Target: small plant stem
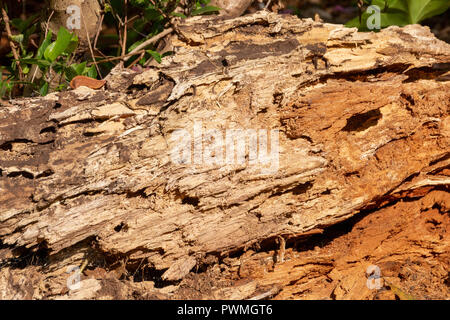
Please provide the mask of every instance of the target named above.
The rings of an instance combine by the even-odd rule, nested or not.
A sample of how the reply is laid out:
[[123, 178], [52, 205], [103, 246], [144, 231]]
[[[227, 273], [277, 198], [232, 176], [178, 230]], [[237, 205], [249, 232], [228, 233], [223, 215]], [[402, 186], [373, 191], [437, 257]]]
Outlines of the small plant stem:
[[93, 62], [99, 75], [101, 79], [102, 77], [102, 76], [99, 68], [96, 62], [93, 50], [92, 48], [91, 41], [86, 23], [85, 19], [82, 12], [81, 11], [82, 18], [86, 33], [87, 39], [88, 44], [89, 48], [93, 61]]
[[141, 53], [139, 57], [132, 62], [128, 67], [129, 68], [133, 66], [134, 65], [139, 62], [140, 58], [141, 60], [142, 58], [145, 54], [145, 51]]
[[18, 68], [19, 74], [19, 80], [22, 81], [23, 79], [23, 73], [22, 69], [20, 65], [20, 61], [19, 60], [20, 58], [17, 52], [15, 44], [13, 40], [9, 22], [9, 19], [6, 11], [3, 6], [1, 9], [2, 13], [3, 20], [5, 24], [6, 31], [9, 39], [9, 43], [15, 60], [16, 60], [16, 64]]
[[[123, 57], [126, 53], [127, 32], [128, 17], [127, 14], [127, 0], [124, 0], [124, 9], [125, 13], [123, 34], [122, 45], [122, 55]], [[121, 60], [120, 65], [122, 68], [124, 64], [124, 60]]]
[[100, 18], [99, 25], [98, 25], [96, 34], [93, 47], [96, 51], [97, 50], [96, 47], [99, 35], [102, 29], [103, 22], [104, 16], [104, 14], [102, 14]]
[[[97, 61], [98, 64], [102, 63], [109, 62], [117, 60], [119, 60], [135, 55], [140, 54], [146, 51], [144, 50], [140, 50], [137, 52], [129, 53], [123, 56], [118, 56], [112, 57]], [[94, 64], [92, 63], [88, 64], [90, 65]]]

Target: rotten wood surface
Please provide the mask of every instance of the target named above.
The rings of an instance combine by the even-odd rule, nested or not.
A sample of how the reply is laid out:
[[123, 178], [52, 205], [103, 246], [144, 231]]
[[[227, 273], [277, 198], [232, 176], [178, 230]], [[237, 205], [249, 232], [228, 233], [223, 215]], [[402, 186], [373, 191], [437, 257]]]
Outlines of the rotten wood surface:
[[[255, 14], [229, 20], [202, 17], [188, 19], [179, 29], [183, 36], [173, 40], [175, 54], [164, 59], [162, 64], [139, 73], [115, 69], [107, 78], [106, 88], [95, 90], [84, 87], [39, 98], [18, 99], [1, 105], [0, 112], [0, 233], [3, 280], [15, 275], [14, 261], [39, 252], [45, 261], [36, 271], [44, 280], [56, 275], [64, 280], [66, 267], [90, 259], [89, 270], [101, 265], [112, 270], [111, 261], [120, 261], [130, 270], [151, 269], [156, 282], [169, 283], [171, 288], [199, 268], [213, 266], [226, 257], [269, 243], [280, 244], [323, 232], [327, 228], [364, 212], [381, 207], [412, 192], [439, 190], [448, 196], [449, 177], [450, 93], [450, 45], [436, 39], [427, 28], [417, 25], [387, 28], [377, 33], [359, 33], [355, 29], [261, 11]], [[266, 166], [252, 163], [252, 151], [247, 148], [244, 163], [221, 163], [217, 139], [204, 141], [203, 148], [210, 147], [217, 163], [176, 163], [171, 153], [183, 142], [190, 146], [194, 139], [194, 131], [216, 129], [222, 134], [232, 129], [278, 132], [278, 160]], [[225, 287], [210, 297], [243, 298], [257, 292], [255, 282], [243, 286]], [[62, 280], [45, 294], [68, 297]], [[438, 250], [448, 251], [448, 237], [444, 237]], [[32, 297], [45, 297], [44, 290], [33, 289]], [[91, 281], [85, 288], [96, 287], [98, 292], [102, 285]], [[245, 131], [240, 141], [247, 141], [253, 131]], [[191, 140], [175, 135], [182, 129]], [[139, 282], [152, 288], [151, 280]], [[73, 293], [71, 297], [92, 297]], [[272, 297], [279, 291], [265, 295]]]

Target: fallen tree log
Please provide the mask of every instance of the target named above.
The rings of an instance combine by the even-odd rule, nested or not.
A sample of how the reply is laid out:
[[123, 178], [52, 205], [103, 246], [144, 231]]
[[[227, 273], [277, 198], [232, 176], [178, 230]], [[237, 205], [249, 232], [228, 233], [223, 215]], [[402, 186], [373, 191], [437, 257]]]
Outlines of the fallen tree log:
[[[145, 288], [146, 296], [187, 298], [194, 297], [183, 287], [196, 273], [216, 270], [227, 280], [226, 271], [246, 274], [237, 262], [251, 254], [253, 261], [260, 261], [262, 252], [278, 251], [273, 265], [286, 269], [283, 277], [296, 267], [284, 262], [285, 242], [290, 246], [341, 222], [400, 200], [420, 198], [438, 192], [426, 209], [437, 208], [448, 225], [449, 147], [450, 45], [436, 39], [427, 28], [417, 25], [389, 28], [376, 33], [359, 33], [354, 29], [264, 12], [229, 20], [190, 18], [179, 28], [182, 36], [173, 40], [175, 54], [165, 59], [161, 65], [139, 73], [128, 70], [115, 70], [108, 76], [106, 90], [94, 90], [84, 87], [39, 98], [19, 99], [2, 104], [0, 112], [0, 230], [2, 267], [0, 281], [6, 287], [4, 297], [47, 298], [133, 297], [132, 293]], [[283, 281], [262, 279], [239, 285], [233, 282], [203, 291], [203, 298], [247, 298], [264, 293], [262, 288], [277, 283], [281, 286], [263, 297], [283, 296]], [[80, 290], [67, 290], [67, 266], [81, 265], [86, 261], [89, 276]], [[440, 239], [423, 239], [422, 246], [442, 259], [448, 253], [448, 232]], [[338, 272], [332, 258], [323, 256], [314, 260], [321, 276]], [[344, 297], [335, 287], [323, 297]], [[115, 282], [106, 285], [105, 275], [112, 275]], [[23, 292], [9, 283], [22, 282]], [[25, 272], [36, 276], [23, 278]]]

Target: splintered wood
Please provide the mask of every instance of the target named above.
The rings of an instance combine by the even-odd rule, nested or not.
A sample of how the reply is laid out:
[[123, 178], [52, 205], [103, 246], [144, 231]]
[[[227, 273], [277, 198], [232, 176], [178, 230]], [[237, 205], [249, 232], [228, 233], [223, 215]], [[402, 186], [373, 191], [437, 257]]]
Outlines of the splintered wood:
[[[46, 268], [38, 271], [46, 281], [56, 274], [64, 279], [67, 265], [83, 263], [86, 251], [104, 258], [90, 259], [89, 269], [126, 258], [128, 269], [145, 278], [144, 266], [165, 281], [180, 281], [193, 271], [220, 263], [224, 257], [266, 244], [278, 251], [278, 263], [286, 261], [284, 246], [352, 217], [363, 210], [378, 208], [417, 190], [442, 190], [448, 195], [449, 176], [450, 96], [450, 45], [436, 39], [428, 28], [417, 25], [387, 28], [377, 33], [358, 33], [356, 29], [264, 12], [229, 20], [195, 17], [187, 20], [179, 27], [182, 37], [173, 41], [175, 54], [164, 59], [162, 64], [140, 73], [116, 69], [107, 77], [105, 88], [96, 91], [82, 86], [75, 90], [50, 94], [42, 98], [17, 99], [0, 108], [0, 239], [3, 250], [17, 255], [32, 252], [46, 252]], [[253, 283], [245, 287], [246, 297], [271, 297], [277, 292], [259, 290]], [[55, 295], [66, 282], [60, 281], [49, 294]], [[223, 288], [221, 297], [234, 296]], [[34, 296], [46, 296], [37, 287]], [[324, 264], [320, 270], [330, 270], [330, 264]], [[12, 274], [20, 271], [6, 269]]]

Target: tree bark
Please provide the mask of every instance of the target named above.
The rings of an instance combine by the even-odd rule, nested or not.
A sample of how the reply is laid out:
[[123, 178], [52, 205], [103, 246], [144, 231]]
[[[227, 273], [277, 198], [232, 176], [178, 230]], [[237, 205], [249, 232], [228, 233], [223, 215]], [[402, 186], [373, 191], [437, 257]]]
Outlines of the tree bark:
[[[450, 45], [436, 39], [427, 28], [417, 25], [387, 28], [377, 33], [361, 33], [349, 28], [265, 12], [229, 20], [193, 17], [179, 27], [183, 36], [173, 41], [175, 55], [164, 59], [162, 65], [139, 73], [116, 69], [108, 76], [106, 89], [94, 90], [84, 87], [39, 98], [19, 99], [4, 103], [0, 111], [0, 241], [0, 280], [5, 286], [3, 297], [26, 298], [130, 298], [137, 285], [146, 290], [146, 297], [192, 298], [180, 285], [216, 270], [222, 277], [233, 281], [217, 290], [205, 289], [202, 297], [217, 298], [282, 297], [289, 273], [299, 267], [285, 260], [285, 246], [290, 253], [306, 238], [313, 247], [317, 236], [343, 221], [380, 213], [387, 206], [402, 200], [432, 197], [425, 209], [439, 208], [443, 226], [448, 224], [449, 154]], [[276, 255], [270, 266], [281, 268], [281, 273], [238, 285], [234, 280], [249, 277], [256, 271], [246, 271], [239, 262], [269, 258]], [[341, 272], [332, 256], [317, 255], [302, 266], [313, 264], [317, 278]], [[66, 284], [68, 265], [81, 265], [87, 260], [81, 290], [68, 290]], [[238, 143], [246, 144], [244, 161], [224, 161], [233, 150], [220, 142], [238, 133]], [[442, 259], [448, 251], [448, 233], [444, 232], [443, 239], [420, 245], [427, 253], [434, 252]], [[275, 154], [265, 165], [249, 147], [259, 133], [259, 155], [263, 154], [266, 134], [268, 147]], [[344, 298], [342, 278], [337, 276], [333, 288], [322, 295], [326, 298]], [[182, 146], [190, 154], [185, 163], [177, 163], [173, 151]], [[26, 282], [21, 291], [8, 285], [11, 278]], [[106, 279], [121, 288], [112, 293]], [[208, 149], [217, 164], [207, 162]], [[404, 242], [400, 252], [409, 252], [408, 243]], [[203, 134], [203, 143], [198, 143], [198, 132]], [[216, 128], [215, 139], [207, 135]], [[364, 256], [352, 256], [361, 263]]]

